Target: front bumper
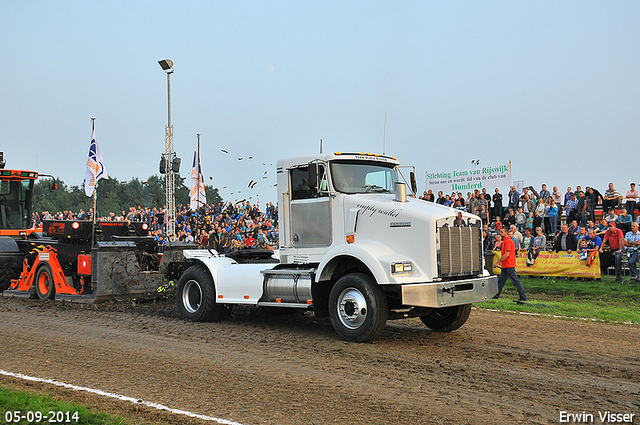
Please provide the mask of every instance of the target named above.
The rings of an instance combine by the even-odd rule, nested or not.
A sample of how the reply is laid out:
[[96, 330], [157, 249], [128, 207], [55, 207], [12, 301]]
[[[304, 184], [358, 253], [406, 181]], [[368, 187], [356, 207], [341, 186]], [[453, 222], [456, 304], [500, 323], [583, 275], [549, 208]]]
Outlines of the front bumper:
[[498, 291], [497, 276], [487, 276], [480, 278], [444, 282], [409, 284], [401, 285], [402, 304], [406, 306], [440, 308], [450, 306], [467, 304], [486, 301], [492, 298]]

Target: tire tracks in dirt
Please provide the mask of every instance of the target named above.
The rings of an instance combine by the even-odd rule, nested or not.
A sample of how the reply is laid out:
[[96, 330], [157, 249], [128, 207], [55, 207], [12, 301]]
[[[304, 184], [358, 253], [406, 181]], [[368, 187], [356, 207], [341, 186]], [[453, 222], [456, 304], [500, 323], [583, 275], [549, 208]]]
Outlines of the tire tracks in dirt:
[[379, 340], [364, 345], [340, 341], [327, 321], [316, 322], [311, 314], [271, 317], [254, 308], [240, 308], [227, 323], [193, 323], [177, 318], [171, 306], [123, 305], [90, 307], [0, 298], [0, 367], [7, 370], [98, 388], [208, 415], [232, 419], [247, 424], [327, 424], [348, 421], [370, 423], [455, 424], [559, 423], [559, 411], [585, 411], [640, 412], [640, 328], [633, 326], [581, 322], [474, 310], [466, 326], [452, 333], [430, 332], [417, 318], [390, 322]]

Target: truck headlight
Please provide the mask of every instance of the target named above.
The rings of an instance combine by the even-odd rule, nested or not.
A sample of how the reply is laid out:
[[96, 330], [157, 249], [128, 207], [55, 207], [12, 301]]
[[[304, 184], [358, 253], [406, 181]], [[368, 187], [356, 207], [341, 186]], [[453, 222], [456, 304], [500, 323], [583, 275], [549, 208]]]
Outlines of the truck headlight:
[[395, 262], [391, 263], [391, 273], [394, 274], [411, 274], [412, 270], [412, 262], [408, 261], [404, 261], [406, 262]]

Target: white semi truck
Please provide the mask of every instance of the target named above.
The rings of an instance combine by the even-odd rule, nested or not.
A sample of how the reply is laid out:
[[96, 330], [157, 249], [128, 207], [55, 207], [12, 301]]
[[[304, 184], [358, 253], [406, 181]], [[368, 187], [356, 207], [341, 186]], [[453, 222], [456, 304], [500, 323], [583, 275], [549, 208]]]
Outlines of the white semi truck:
[[176, 289], [177, 308], [183, 317], [196, 321], [214, 321], [227, 318], [233, 305], [245, 304], [274, 308], [311, 309], [317, 318], [329, 318], [335, 330], [343, 340], [358, 342], [369, 341], [379, 336], [389, 319], [419, 317], [426, 326], [435, 331], [452, 331], [462, 326], [469, 317], [472, 303], [488, 300], [497, 293], [497, 279], [484, 269], [481, 220], [477, 216], [407, 196], [407, 188], [415, 192], [415, 178], [405, 179], [396, 158], [375, 154], [337, 152], [284, 159], [277, 162], [280, 238], [279, 261], [273, 258], [270, 251], [245, 250], [223, 255], [210, 250], [184, 250], [185, 261], [173, 267], [175, 276], [180, 276]]

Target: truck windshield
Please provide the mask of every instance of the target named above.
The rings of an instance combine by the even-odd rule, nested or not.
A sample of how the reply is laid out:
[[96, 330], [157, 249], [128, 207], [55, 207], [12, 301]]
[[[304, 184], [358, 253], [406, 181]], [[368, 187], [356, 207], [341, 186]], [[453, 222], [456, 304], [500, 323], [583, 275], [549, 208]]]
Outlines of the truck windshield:
[[395, 193], [395, 183], [397, 180], [397, 176], [395, 168], [393, 164], [388, 164], [372, 162], [356, 161], [332, 161], [331, 166], [332, 178], [335, 189], [344, 193]]

